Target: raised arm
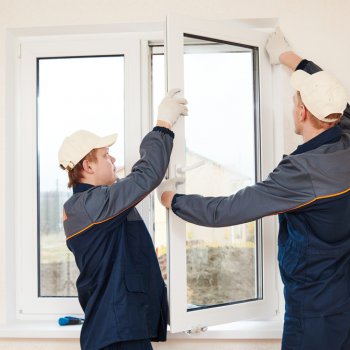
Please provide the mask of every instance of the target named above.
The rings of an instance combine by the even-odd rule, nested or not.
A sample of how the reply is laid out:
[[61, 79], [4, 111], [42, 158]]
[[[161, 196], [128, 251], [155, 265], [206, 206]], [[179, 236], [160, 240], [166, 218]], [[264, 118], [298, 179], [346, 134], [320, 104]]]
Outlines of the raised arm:
[[[281, 30], [277, 28], [276, 32], [270, 35], [266, 44], [266, 49], [270, 59], [270, 63], [273, 65], [280, 64], [280, 63], [287, 67], [293, 71], [300, 69], [310, 74], [313, 74], [317, 72], [323, 70], [313, 62], [302, 58], [296, 54], [288, 43]], [[350, 132], [350, 106], [348, 103], [347, 106], [343, 113], [343, 116], [339, 124], [345, 132]]]
[[97, 186], [87, 191], [82, 195], [76, 197], [76, 203], [72, 199], [67, 205], [71, 207], [65, 207], [66, 212], [71, 214], [78, 208], [83, 208], [87, 215], [87, 219], [83, 226], [93, 223], [102, 222], [111, 218], [119, 216], [134, 206], [158, 186], [164, 177], [169, 161], [172, 149], [174, 134], [170, 129], [177, 119], [181, 116], [187, 115], [187, 102], [184, 98], [174, 97], [179, 90], [174, 89], [165, 97], [159, 106], [157, 123], [153, 130], [145, 136], [140, 145], [140, 158], [134, 165], [129, 175], [115, 183], [109, 186]]
[[303, 165], [290, 158], [286, 158], [279, 165], [268, 177], [265, 181], [247, 187], [230, 196], [224, 197], [205, 197], [198, 195], [175, 195], [172, 200], [171, 207], [174, 213], [186, 221], [199, 225], [211, 227], [222, 227], [235, 225], [255, 220], [262, 217], [283, 212], [292, 210], [310, 203], [316, 196], [313, 190], [310, 177], [305, 170]]
[[144, 138], [140, 146], [140, 158], [133, 166], [130, 174], [123, 179], [110, 186], [102, 186], [98, 189], [94, 190], [95, 194], [87, 207], [87, 211], [91, 213], [99, 213], [98, 217], [93, 218], [94, 220], [103, 220], [111, 216], [115, 216], [138, 203], [158, 186], [164, 177], [168, 165], [173, 144], [174, 134], [170, 129], [180, 116], [184, 116], [188, 114], [186, 99], [175, 96], [181, 90], [177, 89], [172, 89], [162, 101], [158, 108], [158, 114], [156, 127]]

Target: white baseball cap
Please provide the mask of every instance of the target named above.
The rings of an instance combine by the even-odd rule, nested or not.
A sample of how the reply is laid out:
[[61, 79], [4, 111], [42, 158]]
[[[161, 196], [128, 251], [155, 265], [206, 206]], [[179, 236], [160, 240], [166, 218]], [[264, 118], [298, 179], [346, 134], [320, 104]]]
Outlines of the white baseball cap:
[[77, 163], [87, 155], [92, 149], [98, 148], [109, 147], [115, 143], [117, 138], [117, 134], [114, 134], [103, 137], [101, 137], [93, 133], [86, 130], [80, 130], [65, 138], [59, 150], [58, 155], [59, 163], [62, 169], [69, 171], [73, 169]]
[[302, 70], [296, 70], [291, 77], [291, 85], [298, 91], [299, 91], [303, 102], [309, 111], [316, 117], [322, 121], [327, 122], [331, 122], [335, 119], [324, 119], [329, 115], [335, 113], [340, 113], [342, 114], [346, 107], [347, 103], [347, 94], [345, 89], [339, 81], [328, 73], [324, 71], [320, 71], [314, 74], [310, 74]]

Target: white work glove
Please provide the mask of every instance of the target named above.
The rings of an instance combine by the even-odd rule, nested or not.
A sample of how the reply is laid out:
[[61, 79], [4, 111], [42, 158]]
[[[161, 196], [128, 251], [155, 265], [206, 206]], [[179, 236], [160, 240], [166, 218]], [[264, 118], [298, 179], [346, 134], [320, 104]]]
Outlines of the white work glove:
[[177, 185], [182, 184], [185, 182], [185, 177], [174, 177], [167, 180], [162, 181], [162, 183], [158, 186], [157, 191], [157, 196], [160, 203], [162, 203], [161, 198], [163, 193], [168, 191], [172, 192], [176, 192], [177, 188]]
[[292, 51], [292, 49], [289, 45], [282, 32], [280, 28], [278, 27], [275, 32], [269, 35], [265, 48], [269, 56], [270, 62], [273, 65], [280, 64], [279, 57], [282, 53], [289, 51]]
[[172, 127], [180, 116], [188, 116], [188, 110], [186, 105], [188, 101], [184, 98], [176, 98], [174, 97], [177, 93], [181, 91], [181, 89], [171, 89], [167, 95], [163, 99], [160, 104], [158, 108], [158, 120], [168, 122]]

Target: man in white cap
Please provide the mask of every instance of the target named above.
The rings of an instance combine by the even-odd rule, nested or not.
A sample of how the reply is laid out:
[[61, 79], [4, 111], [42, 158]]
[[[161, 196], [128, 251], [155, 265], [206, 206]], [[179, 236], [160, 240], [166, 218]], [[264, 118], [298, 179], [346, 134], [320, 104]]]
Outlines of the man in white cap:
[[304, 142], [292, 153], [284, 158], [266, 180], [243, 189], [228, 197], [204, 197], [197, 195], [186, 195], [176, 194], [176, 178], [164, 182], [157, 190], [163, 204], [181, 218], [195, 224], [212, 227], [230, 226], [247, 222], [273, 214], [279, 214], [280, 225], [278, 243], [279, 247], [278, 258], [281, 276], [284, 284], [285, 306], [285, 318], [282, 345], [282, 350], [341, 350], [350, 349], [350, 150], [350, 107], [347, 103], [347, 95], [342, 85], [337, 80], [310, 61], [301, 58], [293, 52], [284, 38], [279, 30], [269, 37], [266, 47], [272, 64], [282, 63], [296, 72], [291, 75], [291, 83], [295, 90], [293, 116], [296, 133], [302, 136]]
[[65, 139], [59, 151], [59, 162], [61, 167], [68, 171], [69, 181], [68, 186], [73, 188], [73, 195], [64, 205], [64, 226], [68, 248], [73, 252], [80, 274], [77, 280], [77, 288], [79, 301], [85, 314], [85, 319], [81, 333], [80, 341], [82, 350], [152, 350], [151, 341], [165, 341], [167, 328], [167, 298], [166, 287], [161, 274], [151, 237], [135, 206], [159, 185], [164, 177], [168, 165], [173, 143], [174, 134], [170, 129], [179, 117], [187, 114], [186, 99], [174, 97], [179, 90], [173, 89], [163, 100], [158, 109], [158, 120], [153, 130], [145, 136], [140, 146], [140, 160], [135, 163], [130, 174], [117, 182], [115, 160], [109, 153], [108, 147], [115, 143], [117, 134], [101, 137], [85, 130], [80, 130]]

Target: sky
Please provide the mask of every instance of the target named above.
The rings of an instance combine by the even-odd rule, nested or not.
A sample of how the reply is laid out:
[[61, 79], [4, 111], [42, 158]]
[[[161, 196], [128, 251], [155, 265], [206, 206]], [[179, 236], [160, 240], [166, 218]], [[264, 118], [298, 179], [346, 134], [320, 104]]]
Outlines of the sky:
[[81, 58], [53, 59], [40, 59], [39, 65], [38, 129], [38, 133], [40, 168], [40, 186], [42, 191], [55, 190], [57, 185], [64, 190], [67, 183], [67, 174], [58, 167], [58, 150], [65, 137], [80, 129], [86, 129], [99, 135], [103, 136], [114, 133], [118, 133], [117, 143], [110, 148], [110, 153], [116, 156], [118, 165], [124, 165], [124, 56], [115, 57]]
[[[111, 154], [116, 156], [116, 166], [123, 166], [124, 162], [124, 56], [114, 57], [39, 59], [38, 132], [40, 171], [40, 191], [60, 189], [66, 190], [67, 174], [58, 167], [57, 152], [64, 138], [79, 129], [86, 129], [102, 136], [118, 132], [118, 141], [110, 150]], [[205, 53], [185, 54], [185, 96], [189, 102], [189, 115], [185, 120], [186, 148], [234, 171], [240, 176], [254, 180], [254, 114], [252, 63], [252, 56], [251, 52], [229, 53]], [[154, 116], [156, 116], [157, 107], [164, 95], [164, 56], [158, 55], [153, 58], [153, 88]]]

